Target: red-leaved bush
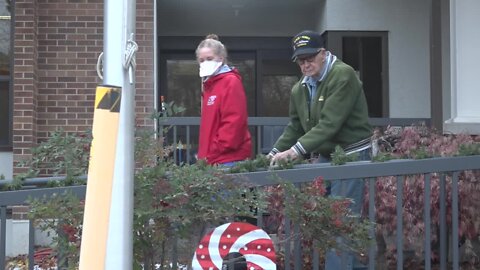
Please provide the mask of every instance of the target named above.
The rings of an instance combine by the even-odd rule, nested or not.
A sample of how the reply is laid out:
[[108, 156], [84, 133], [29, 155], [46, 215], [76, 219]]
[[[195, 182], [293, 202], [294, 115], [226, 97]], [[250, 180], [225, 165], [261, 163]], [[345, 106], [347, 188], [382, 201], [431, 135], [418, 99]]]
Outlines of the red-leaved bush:
[[[322, 177], [318, 177], [310, 183], [306, 183], [299, 187], [287, 182], [282, 183], [278, 185], [267, 187], [269, 205], [267, 209], [270, 215], [264, 222], [275, 232], [279, 243], [296, 239], [301, 242], [304, 253], [302, 260], [303, 269], [311, 269], [312, 260], [311, 255], [314, 247], [321, 258], [328, 249], [335, 248], [350, 250], [360, 257], [365, 254], [370, 243], [369, 232], [373, 225], [366, 219], [360, 220], [360, 216], [354, 214], [350, 209], [351, 199], [326, 196], [327, 190]], [[277, 257], [279, 270], [286, 268], [284, 264], [285, 250], [280, 243]], [[286, 224], [284, 217], [288, 217], [292, 230], [295, 223], [298, 227], [298, 234], [287, 235], [285, 231]], [[337, 240], [340, 235], [344, 240], [340, 247]]]
[[[391, 158], [412, 159], [480, 154], [480, 137], [462, 134], [456, 135], [442, 135], [422, 125], [402, 128], [387, 128], [383, 134], [376, 133], [380, 148], [380, 155], [388, 154]], [[464, 171], [459, 174], [459, 237], [465, 245], [465, 255], [463, 259], [471, 265], [477, 263], [480, 254], [472, 248], [472, 244], [479, 239], [480, 231], [480, 183], [480, 171]], [[424, 218], [424, 209], [425, 175], [412, 175], [404, 177], [402, 204], [404, 250], [414, 250], [417, 258], [423, 258], [423, 242], [425, 229]], [[377, 239], [385, 240], [386, 248], [383, 252], [388, 262], [392, 265], [396, 260], [396, 242], [390, 239], [396, 235], [396, 228], [397, 218], [396, 214], [397, 178], [393, 176], [377, 178], [376, 185], [375, 203], [377, 228]], [[431, 207], [432, 257], [435, 261], [438, 257], [440, 218], [440, 182], [443, 176], [438, 173], [431, 173], [430, 177], [431, 181], [431, 195], [430, 199]], [[447, 227], [450, 234], [452, 222], [451, 191], [452, 174], [445, 174], [446, 192]], [[368, 194], [363, 206], [368, 208]]]

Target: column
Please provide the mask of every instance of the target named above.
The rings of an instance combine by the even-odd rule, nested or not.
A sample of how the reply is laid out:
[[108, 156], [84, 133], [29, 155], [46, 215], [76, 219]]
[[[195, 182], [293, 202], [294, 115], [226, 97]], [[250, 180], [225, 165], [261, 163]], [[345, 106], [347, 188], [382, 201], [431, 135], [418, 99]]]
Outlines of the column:
[[480, 105], [478, 104], [480, 100], [480, 85], [478, 81], [480, 77], [480, 32], [477, 27], [480, 23], [480, 1], [476, 0], [450, 0], [450, 49], [451, 71], [451, 118], [444, 123], [444, 132], [457, 134], [457, 133], [480, 134]]

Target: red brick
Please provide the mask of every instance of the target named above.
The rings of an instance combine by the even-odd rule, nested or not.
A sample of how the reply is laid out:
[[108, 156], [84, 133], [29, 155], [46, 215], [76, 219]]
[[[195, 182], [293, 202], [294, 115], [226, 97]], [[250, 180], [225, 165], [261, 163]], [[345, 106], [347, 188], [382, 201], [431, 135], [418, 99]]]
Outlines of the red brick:
[[[103, 50], [103, 0], [16, 0], [15, 5], [16, 18], [15, 22], [14, 57], [15, 61], [13, 122], [14, 150], [14, 174], [25, 171], [16, 165], [19, 160], [27, 159], [31, 154], [31, 147], [47, 137], [49, 132], [59, 129], [75, 132], [91, 129], [96, 86], [101, 83], [95, 70], [98, 57]], [[153, 125], [152, 121], [143, 119], [153, 110], [153, 87], [152, 82], [153, 68], [153, 1], [137, 0], [137, 33], [136, 38], [140, 48], [137, 54], [137, 97], [136, 108], [139, 125]]]

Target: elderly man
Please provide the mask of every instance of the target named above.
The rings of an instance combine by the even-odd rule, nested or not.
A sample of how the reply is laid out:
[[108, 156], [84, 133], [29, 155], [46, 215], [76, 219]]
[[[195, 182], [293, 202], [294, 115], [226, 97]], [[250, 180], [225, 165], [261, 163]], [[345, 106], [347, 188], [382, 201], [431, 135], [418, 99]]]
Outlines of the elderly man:
[[[289, 108], [290, 122], [268, 155], [273, 166], [282, 160], [294, 160], [307, 155], [318, 158], [318, 162], [329, 162], [333, 151], [337, 145], [341, 146], [347, 154], [358, 153], [360, 159], [366, 160], [370, 159], [372, 129], [368, 122], [368, 110], [365, 95], [362, 88], [362, 84], [353, 68], [342, 61], [325, 49], [324, 41], [319, 33], [312, 31], [303, 31], [292, 38], [293, 52], [292, 60], [299, 64], [303, 77], [292, 87]], [[354, 213], [360, 213], [361, 205], [363, 200], [364, 182], [360, 179], [331, 181], [331, 195], [352, 198], [354, 202], [351, 208]], [[345, 253], [338, 257], [338, 252], [331, 251], [326, 255], [326, 270], [354, 269], [354, 262], [353, 255]]]

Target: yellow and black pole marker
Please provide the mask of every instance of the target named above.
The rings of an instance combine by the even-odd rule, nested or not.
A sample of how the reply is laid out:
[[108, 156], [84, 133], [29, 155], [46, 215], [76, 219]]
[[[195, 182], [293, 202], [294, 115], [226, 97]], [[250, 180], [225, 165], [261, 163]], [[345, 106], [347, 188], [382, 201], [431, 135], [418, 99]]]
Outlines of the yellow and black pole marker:
[[121, 88], [114, 86], [101, 85], [96, 88], [95, 106], [93, 124], [93, 139], [91, 148], [85, 206], [83, 225], [81, 250], [80, 259], [80, 269], [104, 269], [107, 247], [111, 202], [114, 177], [116, 149], [119, 126], [121, 97]]
[[93, 125], [93, 139], [88, 177], [79, 270], [131, 270], [133, 266], [133, 208], [134, 170], [135, 166], [134, 155], [135, 139], [134, 135], [135, 117], [135, 54], [138, 49], [138, 45], [135, 41], [136, 0], [104, 0], [104, 29], [102, 67], [97, 62], [97, 72], [104, 83], [96, 88], [96, 95]]

